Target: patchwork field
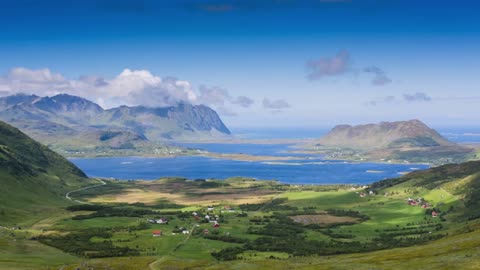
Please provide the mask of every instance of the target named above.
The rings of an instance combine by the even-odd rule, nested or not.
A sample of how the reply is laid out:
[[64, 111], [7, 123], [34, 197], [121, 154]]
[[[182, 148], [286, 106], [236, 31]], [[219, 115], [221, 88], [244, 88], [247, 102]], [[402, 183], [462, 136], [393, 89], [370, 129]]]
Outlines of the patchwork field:
[[480, 223], [466, 215], [465, 198], [454, 193], [477, 179], [471, 175], [454, 182], [446, 182], [433, 189], [407, 182], [379, 188], [339, 185], [335, 186], [309, 186], [285, 185], [272, 181], [256, 181], [252, 179], [236, 178], [221, 180], [189, 180], [177, 178], [168, 178], [155, 181], [121, 181], [105, 180], [106, 185], [71, 193], [72, 199], [89, 203], [76, 204], [58, 211], [54, 217], [48, 216], [25, 228], [0, 228], [2, 236], [0, 243], [0, 266], [5, 269], [195, 269], [402, 269], [406, 266], [416, 269], [449, 269], [453, 265], [460, 265], [466, 269], [475, 269], [480, 258]]

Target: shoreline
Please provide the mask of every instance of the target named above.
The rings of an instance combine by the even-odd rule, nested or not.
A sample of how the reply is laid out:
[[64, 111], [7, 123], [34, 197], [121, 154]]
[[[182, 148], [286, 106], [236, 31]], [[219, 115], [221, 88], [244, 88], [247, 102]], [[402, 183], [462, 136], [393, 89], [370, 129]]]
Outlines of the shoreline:
[[[258, 156], [245, 154], [225, 153], [219, 153], [210, 152], [203, 154], [181, 155], [164, 155], [160, 156], [150, 155], [126, 155], [92, 156], [86, 156], [82, 157], [76, 156], [66, 156], [66, 158], [70, 160], [75, 159], [91, 159], [114, 158], [153, 158], [166, 159], [170, 158], [193, 157], [203, 157], [208, 158], [230, 160], [234, 161], [253, 162], [283, 161], [306, 160], [312, 159], [311, 157], [277, 156]], [[435, 166], [431, 163], [422, 162], [414, 163], [408, 163], [397, 161], [387, 162], [389, 161], [375, 160], [366, 160], [344, 159], [328, 158], [330, 157], [321, 156], [321, 159], [328, 161], [340, 161], [346, 163], [357, 163], [355, 164], [364, 163], [389, 164], [394, 165], [422, 165]]]

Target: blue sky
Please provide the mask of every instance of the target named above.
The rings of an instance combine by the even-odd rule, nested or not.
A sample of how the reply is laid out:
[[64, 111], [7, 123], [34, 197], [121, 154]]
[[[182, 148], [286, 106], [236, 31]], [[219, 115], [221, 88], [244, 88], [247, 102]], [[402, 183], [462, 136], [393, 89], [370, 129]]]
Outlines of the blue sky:
[[417, 118], [435, 126], [476, 125], [480, 114], [480, 51], [480, 5], [476, 1], [342, 0], [236, 0], [199, 1], [191, 0], [165, 1], [63, 1], [13, 0], [0, 2], [0, 94], [23, 92], [49, 95], [64, 92], [81, 95], [108, 107], [125, 103], [131, 105], [163, 106], [176, 102], [204, 103], [215, 108], [229, 126], [316, 126], [323, 127], [341, 123], [352, 124]]

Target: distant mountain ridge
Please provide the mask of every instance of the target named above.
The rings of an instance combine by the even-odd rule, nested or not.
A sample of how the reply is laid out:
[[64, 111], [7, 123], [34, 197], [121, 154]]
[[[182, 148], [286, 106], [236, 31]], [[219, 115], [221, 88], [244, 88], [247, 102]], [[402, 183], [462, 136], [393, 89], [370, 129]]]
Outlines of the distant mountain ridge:
[[327, 134], [318, 141], [323, 145], [347, 147], [365, 149], [371, 149], [389, 147], [421, 147], [455, 145], [441, 136], [438, 132], [430, 128], [419, 120], [410, 120], [408, 121], [386, 122], [382, 122], [378, 124], [370, 124], [353, 126], [347, 125], [339, 125], [335, 127]]
[[[18, 94], [0, 98], [0, 119], [9, 123], [19, 128], [35, 139], [50, 145], [66, 144], [70, 145], [75, 141], [94, 146], [121, 148], [131, 148], [138, 144], [144, 144], [149, 141], [156, 142], [164, 142], [170, 140], [191, 140], [227, 136], [231, 133], [214, 110], [204, 105], [194, 105], [181, 103], [176, 106], [151, 108], [143, 106], [122, 106], [105, 110], [96, 103], [83, 98], [66, 94], [61, 94], [51, 97], [41, 97], [33, 95]], [[103, 136], [110, 132], [116, 136]]]

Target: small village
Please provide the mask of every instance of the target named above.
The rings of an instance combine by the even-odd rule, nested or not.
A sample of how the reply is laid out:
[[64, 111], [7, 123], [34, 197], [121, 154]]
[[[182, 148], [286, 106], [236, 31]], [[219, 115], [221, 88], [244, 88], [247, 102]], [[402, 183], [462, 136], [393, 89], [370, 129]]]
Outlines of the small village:
[[[200, 227], [200, 224], [211, 224], [211, 228], [215, 230], [216, 229], [220, 228], [220, 223], [223, 219], [223, 213], [235, 213], [236, 211], [234, 208], [228, 205], [222, 207], [218, 207], [222, 210], [217, 209], [213, 206], [208, 206], [203, 210], [206, 212], [195, 211], [191, 212], [191, 217], [195, 223], [191, 230], [187, 230], [186, 226], [174, 228], [171, 233], [171, 235], [175, 235], [179, 233], [185, 235], [192, 234], [194, 229]], [[169, 219], [165, 217], [161, 217], [154, 219], [149, 219], [146, 221], [150, 224], [169, 225]], [[152, 231], [152, 237], [159, 237], [164, 235], [164, 231], [156, 229]], [[204, 235], [208, 235], [211, 231], [206, 227], [202, 232]]]

